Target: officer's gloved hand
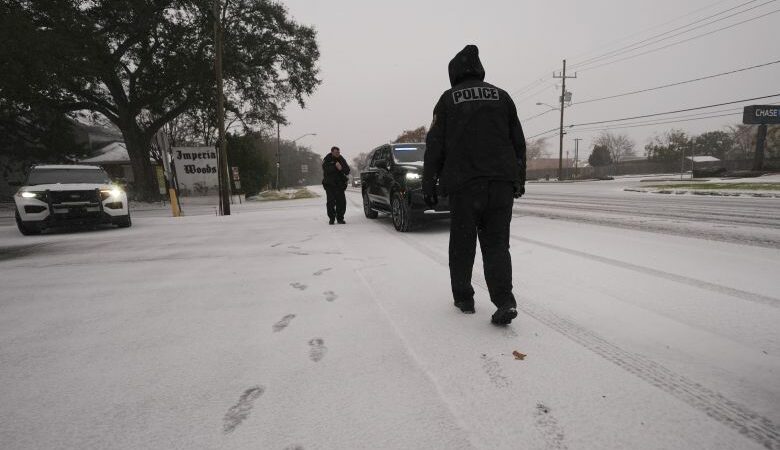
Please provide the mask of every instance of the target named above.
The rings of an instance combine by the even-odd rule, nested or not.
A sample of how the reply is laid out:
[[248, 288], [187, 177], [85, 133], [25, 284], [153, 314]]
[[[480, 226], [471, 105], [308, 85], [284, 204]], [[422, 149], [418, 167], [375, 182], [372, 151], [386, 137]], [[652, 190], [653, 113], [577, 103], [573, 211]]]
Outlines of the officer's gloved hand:
[[435, 185], [429, 186], [424, 187], [424, 201], [426, 205], [430, 208], [432, 208], [438, 203], [438, 199]]
[[514, 190], [514, 194], [513, 195], [515, 199], [519, 198], [523, 195], [525, 194], [525, 190], [524, 183], [522, 182], [515, 182], [513, 186]]

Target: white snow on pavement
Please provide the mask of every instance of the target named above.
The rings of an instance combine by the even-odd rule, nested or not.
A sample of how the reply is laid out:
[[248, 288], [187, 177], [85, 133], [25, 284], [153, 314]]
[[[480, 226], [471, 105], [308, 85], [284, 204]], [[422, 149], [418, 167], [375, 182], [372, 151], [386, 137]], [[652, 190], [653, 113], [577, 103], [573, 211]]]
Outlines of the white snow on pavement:
[[[3, 448], [283, 448], [686, 449], [778, 449], [780, 414], [780, 289], [775, 275], [780, 250], [532, 217], [513, 219], [511, 249], [520, 316], [509, 328], [490, 325], [492, 311], [478, 259], [475, 269], [476, 315], [461, 315], [451, 304], [447, 263], [448, 222], [436, 222], [415, 233], [397, 234], [387, 218], [364, 219], [358, 192], [350, 190], [346, 225], [328, 226], [322, 198], [235, 206], [232, 217], [134, 217], [133, 228], [22, 237], [13, 227], [0, 227], [0, 441]], [[529, 356], [516, 361], [513, 350]]]

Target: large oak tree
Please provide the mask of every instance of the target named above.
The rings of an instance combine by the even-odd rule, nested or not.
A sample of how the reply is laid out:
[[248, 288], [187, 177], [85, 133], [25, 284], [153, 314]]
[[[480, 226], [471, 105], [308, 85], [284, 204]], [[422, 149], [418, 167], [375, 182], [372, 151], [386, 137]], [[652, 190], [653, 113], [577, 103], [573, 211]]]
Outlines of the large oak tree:
[[[130, 156], [136, 182], [136, 196], [148, 199], [156, 196], [156, 180], [150, 160], [150, 140], [161, 127], [186, 111], [208, 110], [215, 100], [213, 0], [0, 0], [0, 92], [0, 101], [24, 105], [30, 109], [46, 109], [61, 112], [88, 110], [102, 114], [121, 130]], [[312, 94], [319, 83], [316, 65], [319, 55], [314, 29], [294, 22], [280, 3], [268, 0], [223, 0], [219, 16], [224, 28], [224, 71], [227, 108], [249, 126], [285, 122], [281, 112], [285, 104], [294, 100], [303, 106], [305, 97]]]

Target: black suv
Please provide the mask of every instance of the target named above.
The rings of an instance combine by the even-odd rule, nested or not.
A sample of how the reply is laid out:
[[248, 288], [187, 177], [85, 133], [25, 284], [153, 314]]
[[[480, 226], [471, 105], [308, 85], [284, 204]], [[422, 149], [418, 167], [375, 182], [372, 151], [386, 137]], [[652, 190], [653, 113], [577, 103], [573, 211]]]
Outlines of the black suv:
[[425, 143], [406, 143], [402, 144], [386, 144], [372, 150], [368, 157], [368, 168], [360, 174], [364, 211], [366, 218], [375, 219], [379, 212], [390, 214], [396, 230], [406, 232], [416, 227], [426, 218], [449, 217], [449, 212], [447, 198], [440, 195], [438, 204], [432, 209], [425, 204], [422, 189], [422, 175], [425, 147]]

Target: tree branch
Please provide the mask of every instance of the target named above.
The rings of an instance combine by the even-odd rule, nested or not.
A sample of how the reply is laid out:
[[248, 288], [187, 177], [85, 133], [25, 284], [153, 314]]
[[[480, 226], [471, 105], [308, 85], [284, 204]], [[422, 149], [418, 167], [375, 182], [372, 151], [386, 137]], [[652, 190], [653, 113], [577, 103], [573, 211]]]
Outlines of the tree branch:
[[174, 118], [178, 116], [188, 109], [191, 105], [192, 101], [188, 98], [186, 99], [180, 104], [150, 123], [146, 128], [145, 134], [147, 135], [149, 139], [163, 126]]
[[60, 105], [60, 109], [64, 112], [69, 112], [81, 110], [93, 110], [101, 113], [113, 123], [120, 127], [119, 117], [115, 114], [104, 107], [96, 103], [88, 101], [83, 101], [79, 102], [73, 102]]

